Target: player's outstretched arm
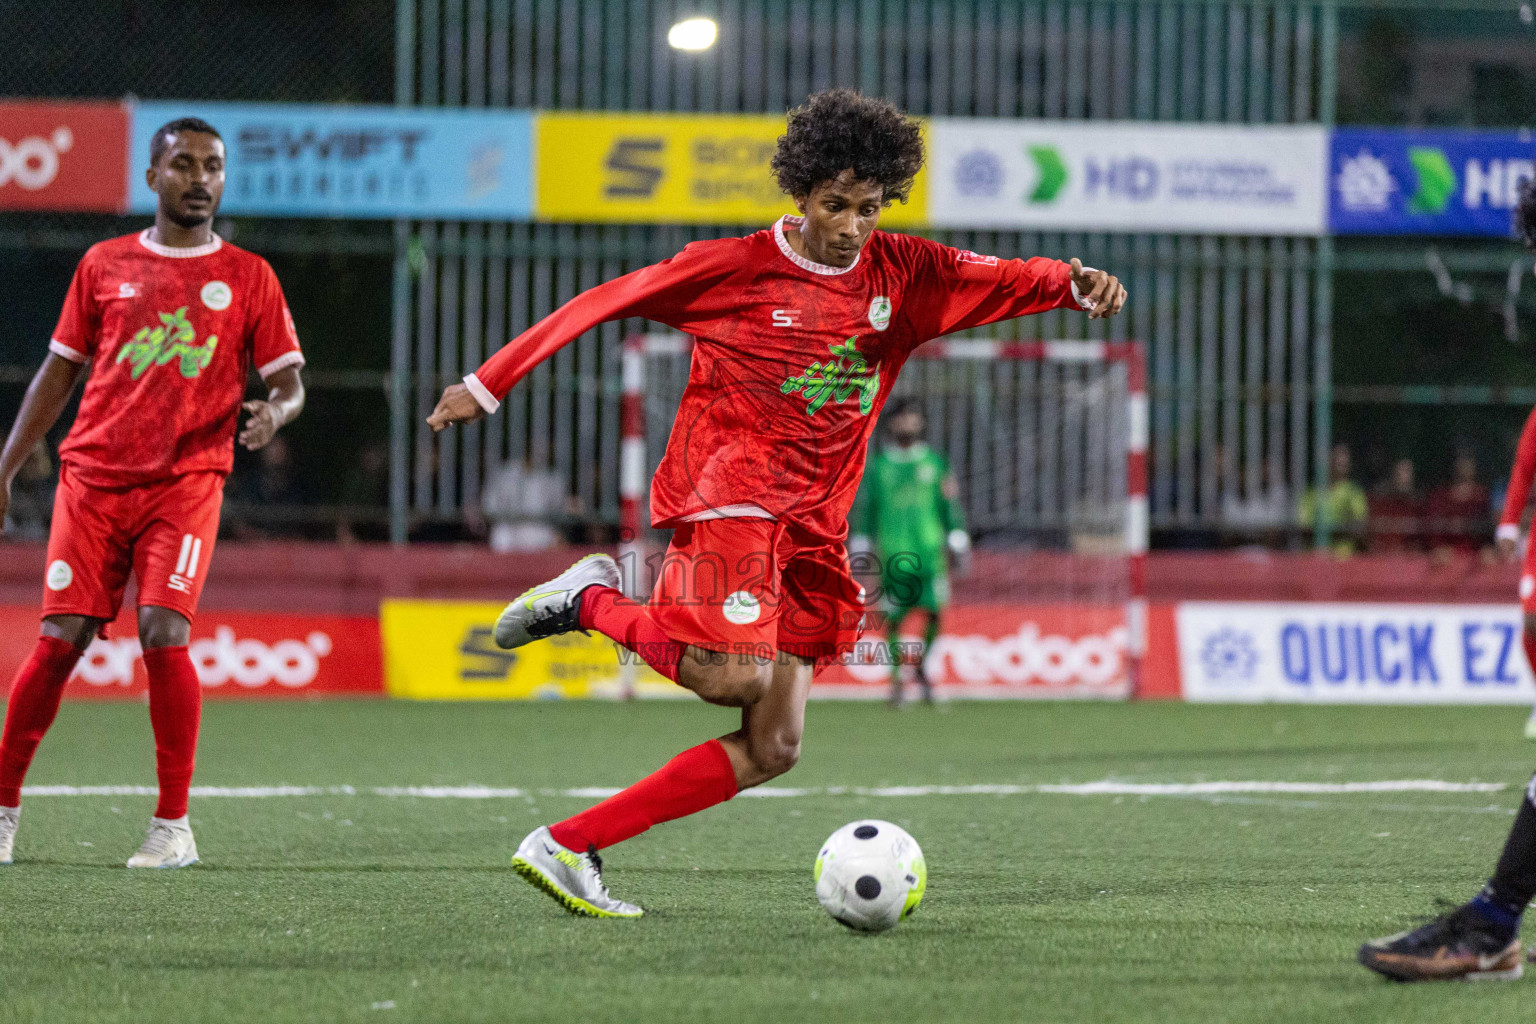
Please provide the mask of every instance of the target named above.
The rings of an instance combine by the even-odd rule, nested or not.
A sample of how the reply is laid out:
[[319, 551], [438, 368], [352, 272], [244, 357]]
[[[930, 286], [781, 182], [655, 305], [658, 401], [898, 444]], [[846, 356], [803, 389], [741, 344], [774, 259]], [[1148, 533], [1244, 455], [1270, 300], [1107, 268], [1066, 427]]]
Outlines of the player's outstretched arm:
[[1107, 318], [1118, 314], [1125, 304], [1127, 293], [1116, 277], [1104, 271], [1084, 268], [1080, 260], [1074, 257], [1070, 262], [1072, 280], [1082, 298], [1081, 306], [1089, 312], [1089, 318]]
[[19, 412], [0, 455], [0, 519], [0, 530], [8, 509], [11, 482], [29, 456], [60, 416], [79, 377], [83, 365], [50, 352], [29, 385]]
[[257, 450], [268, 444], [280, 428], [298, 417], [304, 407], [306, 395], [298, 366], [288, 366], [274, 372], [264, 380], [270, 390], [267, 400], [253, 400], [244, 402], [241, 409], [249, 415], [238, 437], [239, 442], [249, 450]]

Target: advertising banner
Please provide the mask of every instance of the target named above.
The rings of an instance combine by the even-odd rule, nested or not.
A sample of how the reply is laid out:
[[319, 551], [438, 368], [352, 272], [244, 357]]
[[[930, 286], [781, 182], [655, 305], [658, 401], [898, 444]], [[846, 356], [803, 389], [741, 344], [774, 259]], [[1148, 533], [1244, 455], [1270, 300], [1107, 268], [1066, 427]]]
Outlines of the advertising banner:
[[1329, 173], [1330, 229], [1334, 234], [1407, 234], [1509, 237], [1512, 233], [1512, 215], [1521, 182], [1536, 176], [1536, 138], [1527, 131], [1460, 131], [1362, 128], [1336, 130], [1332, 136]]
[[31, 210], [120, 212], [125, 204], [125, 155], [127, 151], [128, 116], [121, 102], [64, 102], [0, 100], [0, 210]]
[[936, 118], [930, 121], [929, 223], [942, 228], [1021, 228], [1128, 232], [1145, 231], [1318, 235], [1326, 230], [1326, 198], [1323, 180], [1327, 157], [1327, 133], [1321, 126], [1246, 126], [1128, 122], [1082, 122]]
[[132, 107], [132, 138], [128, 176], [132, 212], [153, 212], [156, 199], [143, 180], [151, 138], [158, 127], [178, 117], [197, 116], [212, 124], [226, 141], [228, 159], [226, 190], [221, 209], [226, 214], [290, 217], [496, 219], [527, 220], [532, 213], [531, 158], [533, 114], [521, 111], [399, 109], [390, 107], [184, 102], [143, 102]]
[[[378, 622], [374, 617], [212, 611], [204, 610], [193, 623], [189, 652], [207, 698], [277, 698], [378, 695], [383, 691]], [[76, 668], [64, 693], [69, 698], [144, 698], [148, 686], [136, 632], [134, 610], [130, 608], [108, 627], [108, 638], [95, 638]], [[18, 668], [30, 653], [38, 634], [38, 613], [36, 607], [0, 606], [0, 686], [8, 687]]]
[[[536, 213], [539, 220], [595, 222], [689, 223], [764, 225], [795, 209], [789, 199], [781, 193], [768, 166], [786, 125], [783, 116], [724, 116], [656, 114], [540, 113], [537, 126]], [[882, 226], [914, 225], [925, 221], [924, 175], [920, 175], [907, 205], [894, 204], [882, 214]]]
[[[575, 632], [554, 637], [510, 651], [495, 646], [492, 628], [505, 603], [388, 599], [383, 604], [381, 617], [387, 690], [392, 697], [434, 700], [527, 699], [618, 697], [621, 693], [620, 665], [615, 644], [600, 635]], [[638, 696], [688, 696], [686, 691], [639, 664], [635, 688]]]
[[1183, 602], [1176, 610], [1180, 668], [1186, 700], [1225, 702], [1378, 703], [1496, 703], [1529, 704], [1536, 700], [1536, 688], [1521, 649], [1521, 613], [1518, 605], [1465, 605]]
[[[941, 632], [924, 660], [927, 675], [945, 697], [965, 699], [1071, 698], [1126, 698], [1131, 690], [1126, 656], [1127, 634], [1123, 609], [1114, 606], [1034, 605], [954, 605], [944, 613]], [[813, 696], [885, 698], [888, 694], [891, 669], [889, 650], [878, 632], [866, 633], [850, 663], [830, 666], [817, 674]], [[917, 644], [921, 635], [903, 633], [903, 645]]]

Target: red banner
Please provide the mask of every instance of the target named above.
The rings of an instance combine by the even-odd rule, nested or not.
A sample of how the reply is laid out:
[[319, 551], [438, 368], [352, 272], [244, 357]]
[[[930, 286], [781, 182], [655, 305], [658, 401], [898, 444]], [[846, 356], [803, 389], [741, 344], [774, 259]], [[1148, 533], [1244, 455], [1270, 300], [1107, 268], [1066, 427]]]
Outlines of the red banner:
[[[1115, 606], [1031, 605], [957, 605], [944, 612], [941, 631], [925, 661], [928, 677], [948, 696], [968, 698], [1069, 697], [1128, 697], [1130, 680], [1126, 655], [1127, 634], [1123, 609]], [[884, 696], [893, 667], [877, 623], [864, 637], [851, 663], [830, 666], [817, 676], [816, 691], [823, 696]], [[921, 622], [914, 615], [903, 634], [904, 645], [919, 643]]]
[[[204, 611], [194, 623], [189, 651], [207, 698], [281, 698], [383, 694], [382, 655], [378, 621], [375, 617]], [[127, 609], [108, 630], [108, 638], [94, 640], [72, 676], [65, 696], [77, 698], [138, 698], [148, 691], [132, 609]], [[35, 608], [0, 606], [0, 679], [7, 688], [37, 637], [38, 614]]]
[[120, 212], [126, 207], [127, 183], [128, 113], [121, 103], [90, 102], [0, 101], [0, 210], [34, 210]]

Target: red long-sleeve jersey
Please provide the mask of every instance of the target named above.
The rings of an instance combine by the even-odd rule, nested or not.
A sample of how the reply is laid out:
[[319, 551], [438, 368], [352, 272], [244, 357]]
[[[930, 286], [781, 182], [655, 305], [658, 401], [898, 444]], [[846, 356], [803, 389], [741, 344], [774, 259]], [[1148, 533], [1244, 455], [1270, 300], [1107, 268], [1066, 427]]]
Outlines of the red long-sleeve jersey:
[[1499, 536], [1517, 536], [1536, 471], [1536, 409], [1532, 410], [1524, 426], [1511, 472], [1505, 503], [1498, 529]]
[[835, 269], [796, 254], [783, 232], [798, 228], [799, 218], [789, 217], [749, 236], [691, 243], [675, 257], [592, 288], [511, 341], [464, 380], [481, 405], [493, 413], [508, 390], [537, 364], [600, 322], [642, 316], [695, 337], [690, 373], [665, 454], [651, 485], [652, 522], [659, 527], [726, 515], [767, 515], [827, 539], [842, 540], [876, 420], [905, 361], [919, 344], [948, 333], [1055, 308], [1079, 308], [1068, 265], [1052, 259], [1006, 260], [951, 248], [913, 236], [876, 231], [851, 267]]

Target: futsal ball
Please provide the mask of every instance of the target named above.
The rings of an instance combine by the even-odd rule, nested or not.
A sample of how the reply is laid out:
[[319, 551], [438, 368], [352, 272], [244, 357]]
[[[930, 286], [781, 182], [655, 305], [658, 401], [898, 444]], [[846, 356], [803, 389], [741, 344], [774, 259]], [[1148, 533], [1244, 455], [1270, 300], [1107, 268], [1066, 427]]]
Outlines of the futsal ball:
[[813, 869], [818, 899], [831, 918], [852, 929], [867, 932], [888, 931], [917, 909], [926, 888], [926, 867], [922, 851], [913, 837], [900, 827], [882, 820], [869, 819], [852, 822], [835, 831], [822, 846]]

